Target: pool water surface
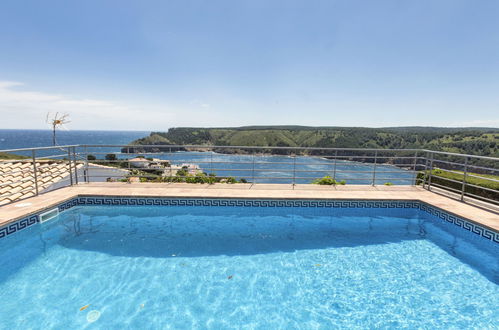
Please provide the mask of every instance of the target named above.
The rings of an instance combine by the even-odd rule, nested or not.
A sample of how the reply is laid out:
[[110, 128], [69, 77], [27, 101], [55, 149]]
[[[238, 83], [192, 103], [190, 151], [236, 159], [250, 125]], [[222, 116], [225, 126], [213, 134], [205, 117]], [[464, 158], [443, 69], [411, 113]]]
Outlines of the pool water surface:
[[323, 209], [287, 207], [119, 206], [77, 206], [61, 213], [58, 218], [42, 224], [37, 224], [0, 240], [0, 329], [46, 328], [153, 328], [207, 328], [214, 329], [237, 328], [260, 329], [287, 328], [313, 329], [350, 328], [493, 328], [499, 326], [499, 264], [497, 243], [486, 241], [418, 209], [355, 208]]

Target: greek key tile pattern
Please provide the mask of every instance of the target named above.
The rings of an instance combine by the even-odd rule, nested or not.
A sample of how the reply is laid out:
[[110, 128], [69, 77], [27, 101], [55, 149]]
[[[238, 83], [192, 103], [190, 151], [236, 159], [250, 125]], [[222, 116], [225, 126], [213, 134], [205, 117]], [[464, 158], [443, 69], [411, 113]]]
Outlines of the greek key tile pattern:
[[38, 215], [32, 215], [30, 216], [22, 219], [8, 225], [0, 228], [0, 238], [2, 238], [12, 234], [37, 223], [39, 222], [39, 218]]
[[[273, 208], [278, 207], [319, 208], [396, 208], [419, 209], [432, 215], [442, 220], [453, 224], [493, 242], [499, 243], [499, 233], [449, 213], [425, 203], [416, 201], [372, 200], [289, 200], [255, 199], [211, 199], [189, 198], [160, 198], [126, 197], [78, 197], [57, 205], [60, 212], [76, 206], [85, 205], [110, 206], [194, 206], [217, 207], [268, 207]], [[20, 230], [39, 222], [38, 213], [22, 219], [16, 222], [0, 228], [0, 238], [10, 235]]]
[[425, 212], [437, 217], [442, 220], [453, 224], [480, 236], [486, 239], [499, 243], [499, 233], [492, 230], [471, 222], [465, 219], [449, 213], [428, 204], [420, 202], [420, 209]]
[[321, 208], [419, 208], [419, 202], [415, 201], [356, 200], [289, 200], [229, 199], [201, 199], [179, 198], [154, 198], [112, 197], [79, 197], [77, 205], [90, 205], [151, 206], [209, 206], [232, 207], [280, 207]]

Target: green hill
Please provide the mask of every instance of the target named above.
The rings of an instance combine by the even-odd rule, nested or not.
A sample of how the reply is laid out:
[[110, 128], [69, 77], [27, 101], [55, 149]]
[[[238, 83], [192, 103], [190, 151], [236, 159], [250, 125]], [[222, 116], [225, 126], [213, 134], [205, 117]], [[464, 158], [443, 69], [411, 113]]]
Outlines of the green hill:
[[307, 147], [363, 148], [407, 149], [416, 148], [499, 157], [499, 128], [450, 128], [428, 127], [402, 127], [380, 128], [346, 127], [317, 127], [295, 126], [248, 126], [233, 128], [171, 128], [166, 132], [153, 132], [149, 136], [132, 142], [132, 145], [193, 145], [214, 146], [218, 145], [237, 146]]

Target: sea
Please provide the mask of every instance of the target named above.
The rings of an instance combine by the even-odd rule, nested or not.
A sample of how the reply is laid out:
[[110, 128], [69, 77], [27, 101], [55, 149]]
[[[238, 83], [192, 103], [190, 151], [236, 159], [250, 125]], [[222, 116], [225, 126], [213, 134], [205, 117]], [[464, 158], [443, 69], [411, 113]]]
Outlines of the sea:
[[[243, 178], [250, 182], [257, 183], [310, 183], [314, 180], [328, 175], [334, 177], [339, 181], [344, 179], [347, 184], [372, 184], [374, 165], [343, 160], [334, 161], [320, 157], [301, 156], [294, 158], [288, 156], [272, 155], [235, 155], [219, 154], [212, 152], [173, 152], [159, 155], [141, 155], [170, 161], [173, 164], [194, 164], [207, 173], [215, 173], [217, 176]], [[109, 153], [117, 154], [117, 158], [123, 159], [138, 156], [134, 154], [121, 154], [121, 147], [112, 147], [126, 145], [135, 140], [150, 135], [149, 131], [102, 131], [76, 130], [64, 131], [57, 131], [57, 145], [61, 146], [70, 145], [100, 145], [86, 149], [80, 148], [75, 152], [82, 154], [89, 153], [101, 160]], [[48, 147], [52, 146], [52, 132], [48, 130], [28, 130], [0, 129], [0, 151], [10, 149]], [[378, 165], [375, 170], [379, 172], [374, 181], [379, 185], [389, 183], [397, 185], [404, 184], [412, 184], [414, 177], [413, 173], [397, 167], [388, 165]], [[63, 148], [36, 150], [36, 157], [60, 158], [68, 154]], [[31, 151], [21, 151], [11, 152], [20, 155], [31, 156]]]
[[[125, 145], [136, 139], [147, 136], [151, 133], [147, 131], [113, 131], [91, 130], [61, 130], [56, 132], [56, 141], [58, 145], [76, 145], [80, 144], [97, 145]], [[47, 147], [52, 146], [52, 130], [6, 129], [0, 129], [0, 151], [7, 149], [30, 148]], [[16, 154], [24, 154], [21, 152], [16, 152]], [[112, 147], [107, 149], [112, 152]]]

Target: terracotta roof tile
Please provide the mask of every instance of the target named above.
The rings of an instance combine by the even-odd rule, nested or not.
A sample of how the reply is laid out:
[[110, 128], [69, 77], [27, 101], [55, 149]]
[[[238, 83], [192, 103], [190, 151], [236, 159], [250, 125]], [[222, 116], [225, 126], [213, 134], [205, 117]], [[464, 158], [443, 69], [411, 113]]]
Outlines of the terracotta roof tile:
[[[33, 162], [26, 160], [11, 160], [7, 161], [0, 161], [0, 205], [6, 204], [22, 198], [34, 196], [36, 192], [33, 169]], [[39, 191], [47, 188], [59, 181], [68, 177], [69, 173], [69, 166], [65, 163], [59, 161], [47, 160], [36, 162]], [[83, 164], [78, 164], [77, 169], [81, 168]], [[71, 170], [75, 171], [73, 165]]]

